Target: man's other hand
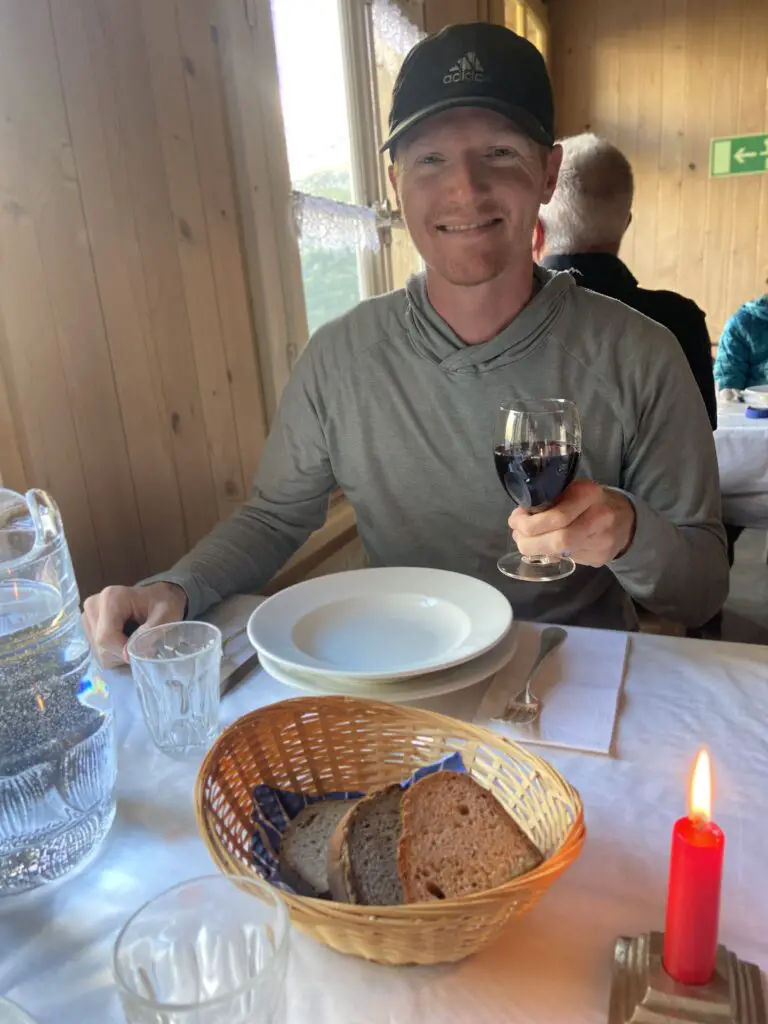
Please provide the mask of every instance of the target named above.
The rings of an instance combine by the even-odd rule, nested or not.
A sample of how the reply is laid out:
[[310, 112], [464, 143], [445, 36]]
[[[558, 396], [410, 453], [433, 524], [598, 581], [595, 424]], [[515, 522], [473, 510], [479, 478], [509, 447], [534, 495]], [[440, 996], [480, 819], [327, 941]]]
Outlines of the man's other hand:
[[103, 668], [117, 667], [128, 661], [125, 649], [128, 639], [124, 631], [126, 624], [133, 621], [142, 629], [183, 619], [187, 602], [187, 595], [181, 587], [171, 583], [159, 582], [145, 586], [133, 587], [111, 586], [86, 599], [83, 606], [83, 624], [93, 651]]

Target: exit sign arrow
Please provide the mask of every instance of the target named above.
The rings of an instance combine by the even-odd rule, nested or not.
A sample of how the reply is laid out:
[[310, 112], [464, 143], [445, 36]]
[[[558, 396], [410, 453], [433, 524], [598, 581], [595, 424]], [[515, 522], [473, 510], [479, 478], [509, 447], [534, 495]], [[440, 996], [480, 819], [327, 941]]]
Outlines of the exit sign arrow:
[[768, 172], [768, 131], [757, 135], [725, 137], [711, 140], [710, 147], [710, 175], [714, 178]]
[[758, 153], [757, 152], [749, 151], [742, 146], [734, 153], [734, 159], [740, 164], [744, 164], [745, 160], [757, 157]]

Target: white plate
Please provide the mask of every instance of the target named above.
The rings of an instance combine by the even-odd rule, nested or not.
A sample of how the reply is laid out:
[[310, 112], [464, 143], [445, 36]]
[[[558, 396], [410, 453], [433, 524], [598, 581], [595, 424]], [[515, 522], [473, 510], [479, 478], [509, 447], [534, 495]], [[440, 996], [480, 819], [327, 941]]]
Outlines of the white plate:
[[507, 633], [513, 617], [508, 600], [495, 588], [472, 577], [442, 570], [406, 567], [356, 570], [316, 578], [290, 587], [265, 601], [249, 618], [248, 635], [255, 649], [286, 666], [338, 678], [394, 679], [443, 669], [471, 660], [493, 647]]
[[278, 681], [294, 688], [324, 695], [339, 695], [378, 699], [397, 704], [444, 695], [476, 684], [496, 673], [513, 657], [517, 646], [517, 629], [513, 626], [497, 646], [474, 660], [445, 670], [412, 677], [406, 680], [381, 684], [366, 682], [354, 686], [348, 679], [336, 680], [306, 672], [289, 669], [265, 655], [260, 656], [261, 665], [268, 674]]

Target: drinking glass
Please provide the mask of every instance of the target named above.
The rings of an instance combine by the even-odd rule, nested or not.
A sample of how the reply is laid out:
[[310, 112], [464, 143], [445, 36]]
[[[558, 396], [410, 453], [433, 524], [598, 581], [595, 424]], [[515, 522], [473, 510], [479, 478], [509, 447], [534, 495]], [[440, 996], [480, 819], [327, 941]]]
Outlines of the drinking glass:
[[[581, 426], [577, 408], [572, 402], [562, 399], [542, 399], [538, 400], [514, 400], [502, 405], [498, 412], [494, 440], [494, 458], [499, 479], [512, 500], [531, 514], [539, 513], [554, 506], [576, 475], [581, 451]], [[499, 571], [515, 579], [532, 582], [547, 582], [567, 577], [575, 571], [575, 563], [567, 554], [524, 556], [510, 544], [510, 549], [497, 563]]]
[[286, 905], [276, 889], [260, 879], [219, 875], [201, 877], [177, 885], [145, 904], [126, 923], [119, 934], [114, 949], [113, 970], [125, 1017], [129, 1024], [273, 1024], [281, 1003], [288, 953], [289, 920]]
[[177, 759], [196, 756], [206, 752], [217, 733], [220, 697], [220, 670], [222, 650], [221, 631], [216, 627], [205, 622], [185, 621], [157, 626], [133, 635], [127, 645], [130, 665], [145, 720], [154, 743], [161, 751]]

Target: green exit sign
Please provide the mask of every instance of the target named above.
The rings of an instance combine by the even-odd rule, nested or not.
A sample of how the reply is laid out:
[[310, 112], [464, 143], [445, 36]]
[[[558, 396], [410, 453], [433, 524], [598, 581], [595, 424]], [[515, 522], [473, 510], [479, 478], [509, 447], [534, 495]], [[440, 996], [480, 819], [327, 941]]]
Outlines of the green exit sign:
[[727, 177], [736, 175], [768, 172], [768, 132], [754, 135], [719, 138], [711, 140], [710, 157], [710, 173], [712, 177]]

